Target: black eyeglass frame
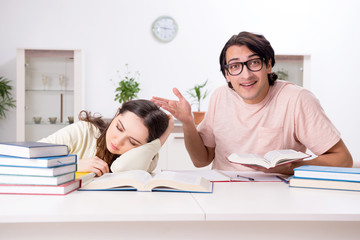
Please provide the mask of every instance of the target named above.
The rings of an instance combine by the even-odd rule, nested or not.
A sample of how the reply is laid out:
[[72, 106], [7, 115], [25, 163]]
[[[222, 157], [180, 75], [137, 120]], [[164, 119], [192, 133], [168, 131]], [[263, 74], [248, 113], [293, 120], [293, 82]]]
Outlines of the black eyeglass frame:
[[[261, 70], [262, 70], [265, 59], [260, 57], [258, 58], [250, 59], [250, 60], [243, 62], [236, 62], [228, 64], [225, 65], [225, 68], [229, 74], [229, 75], [233, 76], [237, 76], [237, 75], [241, 74], [244, 68], [244, 64], [247, 68], [247, 69], [253, 72], [257, 72]], [[243, 65], [242, 66], [242, 67], [241, 71], [237, 74], [231, 74], [229, 70], [229, 66], [232, 64], [236, 64], [234, 63], [239, 64]], [[251, 61], [253, 61], [254, 60], [261, 60], [261, 65], [260, 69], [256, 70], [251, 70], [248, 66], [247, 64]]]

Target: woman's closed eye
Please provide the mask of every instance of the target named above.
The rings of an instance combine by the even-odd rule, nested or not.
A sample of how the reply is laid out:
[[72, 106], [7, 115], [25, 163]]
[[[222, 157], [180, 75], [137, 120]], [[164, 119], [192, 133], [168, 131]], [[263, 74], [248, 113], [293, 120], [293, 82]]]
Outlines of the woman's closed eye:
[[129, 138], [129, 141], [131, 145], [135, 146], [139, 146], [139, 144], [131, 138]]
[[[135, 139], [131, 137], [128, 137], [128, 140], [131, 145], [136, 146], [140, 146], [141, 144], [140, 142]], [[120, 132], [124, 132], [125, 130], [121, 123], [118, 123], [116, 126], [116, 127]]]
[[117, 124], [116, 127], [120, 132], [123, 132], [124, 131], [123, 127], [119, 124]]

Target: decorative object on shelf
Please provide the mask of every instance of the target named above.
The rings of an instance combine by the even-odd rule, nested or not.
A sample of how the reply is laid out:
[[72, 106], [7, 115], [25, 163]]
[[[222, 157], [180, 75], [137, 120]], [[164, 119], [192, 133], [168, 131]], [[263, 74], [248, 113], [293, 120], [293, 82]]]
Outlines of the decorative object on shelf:
[[136, 80], [140, 75], [139, 71], [136, 71], [132, 76], [131, 73], [128, 69], [128, 64], [125, 64], [126, 68], [125, 76], [123, 78], [119, 75], [119, 71], [117, 71], [118, 75], [121, 80], [117, 83], [117, 87], [115, 90], [115, 96], [114, 101], [116, 101], [120, 103], [121, 104], [130, 100], [137, 98], [137, 94], [140, 90], [139, 85], [140, 83]]
[[57, 117], [49, 117], [48, 119], [50, 123], [51, 124], [55, 124], [57, 120]]
[[44, 90], [46, 90], [48, 85], [48, 76], [44, 74], [42, 76], [42, 81], [44, 88]]
[[278, 79], [283, 80], [288, 80], [288, 71], [282, 68], [280, 69], [274, 73], [278, 74], [277, 75], [278, 77]]
[[207, 79], [203, 84], [197, 84], [192, 88], [187, 90], [187, 93], [192, 99], [191, 105], [197, 105], [197, 111], [193, 111], [194, 119], [194, 121], [196, 125], [200, 123], [203, 119], [205, 114], [206, 113], [201, 111], [201, 103], [208, 95], [208, 90], [202, 91], [202, 87], [203, 88], [207, 85], [208, 81]]
[[65, 76], [63, 75], [59, 75], [59, 81], [60, 89], [63, 90], [65, 83]]
[[2, 76], [0, 76], [0, 119], [5, 119], [6, 117], [6, 112], [10, 110], [10, 108], [15, 108], [15, 101], [13, 97], [12, 98], [12, 94], [10, 91], [12, 90], [12, 86], [10, 84], [10, 80]]
[[178, 31], [178, 26], [176, 22], [172, 17], [166, 16], [161, 16], [154, 21], [152, 25], [152, 31], [155, 37], [159, 40], [163, 42], [169, 42], [173, 40], [176, 36]]
[[72, 116], [68, 116], [68, 118], [69, 124], [70, 124], [74, 123], [74, 117]]
[[41, 122], [42, 117], [33, 117], [34, 123], [36, 124], [40, 124]]

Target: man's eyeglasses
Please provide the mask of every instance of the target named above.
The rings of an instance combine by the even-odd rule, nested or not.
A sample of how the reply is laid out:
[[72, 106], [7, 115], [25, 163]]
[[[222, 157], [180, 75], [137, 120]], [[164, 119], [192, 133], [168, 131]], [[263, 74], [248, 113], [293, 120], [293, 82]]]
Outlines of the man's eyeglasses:
[[263, 63], [264, 59], [262, 58], [257, 58], [242, 62], [236, 62], [224, 65], [229, 74], [233, 76], [239, 75], [243, 70], [244, 66], [245, 65], [248, 69], [249, 70], [253, 72], [256, 72], [261, 70], [263, 66]]

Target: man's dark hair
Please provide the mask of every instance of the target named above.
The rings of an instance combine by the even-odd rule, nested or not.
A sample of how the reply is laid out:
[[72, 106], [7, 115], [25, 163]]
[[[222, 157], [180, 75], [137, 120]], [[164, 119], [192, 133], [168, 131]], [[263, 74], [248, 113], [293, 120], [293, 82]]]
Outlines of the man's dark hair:
[[[233, 35], [228, 41], [225, 45], [221, 52], [220, 57], [220, 65], [222, 74], [226, 77], [226, 71], [227, 71], [225, 67], [226, 63], [226, 52], [229, 47], [235, 45], [242, 46], [246, 46], [250, 50], [265, 60], [265, 65], [267, 65], [271, 59], [272, 68], [275, 64], [275, 54], [273, 49], [271, 45], [267, 39], [262, 35], [252, 33], [243, 31], [237, 35]], [[269, 85], [273, 85], [277, 78], [276, 73], [269, 73], [268, 76]], [[231, 82], [228, 82], [229, 87], [232, 88]]]

